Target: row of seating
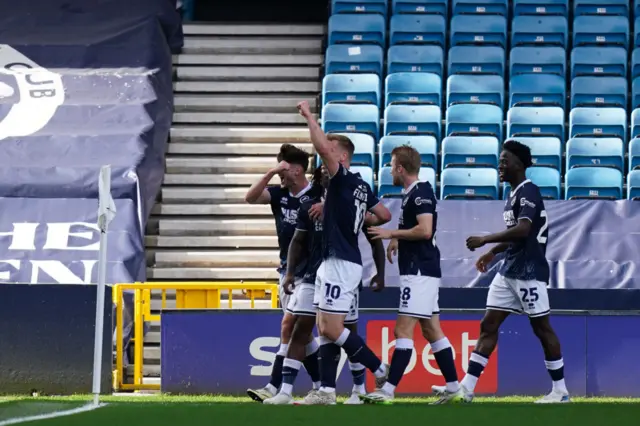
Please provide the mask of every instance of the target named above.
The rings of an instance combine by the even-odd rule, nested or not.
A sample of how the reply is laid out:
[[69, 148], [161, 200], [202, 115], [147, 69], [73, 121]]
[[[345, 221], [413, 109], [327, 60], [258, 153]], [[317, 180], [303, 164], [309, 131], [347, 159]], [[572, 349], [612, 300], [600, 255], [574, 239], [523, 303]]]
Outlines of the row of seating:
[[[450, 8], [453, 14], [497, 14], [507, 16], [511, 8], [514, 15], [555, 15], [568, 16], [570, 9], [574, 16], [587, 15], [611, 15], [630, 16], [630, 0], [563, 0], [432, 0], [332, 0], [332, 13], [376, 13], [386, 16], [390, 8], [392, 14], [439, 14], [447, 17]], [[640, 1], [634, 0], [633, 4], [635, 16], [640, 16]]]

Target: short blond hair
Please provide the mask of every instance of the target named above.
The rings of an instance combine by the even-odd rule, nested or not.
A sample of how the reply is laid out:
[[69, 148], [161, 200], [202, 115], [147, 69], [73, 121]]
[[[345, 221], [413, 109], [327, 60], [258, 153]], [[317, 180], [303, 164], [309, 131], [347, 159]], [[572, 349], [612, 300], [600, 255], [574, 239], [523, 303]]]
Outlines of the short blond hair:
[[416, 175], [419, 173], [421, 165], [421, 158], [419, 152], [413, 147], [409, 145], [402, 145], [394, 148], [391, 153], [392, 157], [396, 157], [396, 164], [401, 166], [411, 175]]

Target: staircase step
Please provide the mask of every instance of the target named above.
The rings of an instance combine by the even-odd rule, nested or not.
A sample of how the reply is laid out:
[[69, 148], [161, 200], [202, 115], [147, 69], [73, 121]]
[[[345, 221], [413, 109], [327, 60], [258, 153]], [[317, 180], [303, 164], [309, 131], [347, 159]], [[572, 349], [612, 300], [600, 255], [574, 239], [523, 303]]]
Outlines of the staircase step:
[[306, 82], [241, 82], [233, 82], [179, 81], [174, 83], [174, 91], [185, 93], [302, 93], [315, 94], [320, 92], [321, 87], [321, 83], [316, 81]]
[[215, 126], [197, 126], [173, 125], [171, 128], [171, 137], [172, 143], [179, 141], [183, 141], [194, 142], [199, 141], [218, 142], [238, 142], [257, 143], [261, 142], [282, 143], [286, 143], [309, 142], [309, 132], [307, 126], [293, 127], [257, 127], [235, 126], [231, 127], [223, 125]]
[[249, 205], [244, 203], [232, 204], [174, 204], [158, 203], [153, 208], [152, 215], [175, 216], [198, 216], [202, 215], [207, 216], [248, 216], [250, 217], [271, 215], [271, 209], [269, 205]]
[[167, 173], [260, 173], [264, 173], [274, 167], [274, 159], [272, 156], [264, 157], [245, 157], [211, 158], [176, 157], [175, 156], [166, 158], [166, 165]]
[[225, 67], [177, 67], [177, 74], [178, 80], [183, 81], [195, 80], [200, 81], [238, 81], [242, 80], [259, 81], [298, 81], [302, 80], [317, 81], [320, 79], [320, 71], [318, 67]]
[[226, 112], [224, 113], [239, 112], [295, 112], [298, 103], [304, 100], [308, 101], [312, 109], [312, 112], [317, 112], [316, 101], [316, 96], [292, 95], [257, 95], [249, 94], [227, 95], [208, 95], [187, 94], [183, 95], [176, 95], [174, 101], [175, 112], [197, 111]]
[[[174, 142], [169, 144], [168, 153], [180, 155], [180, 154], [223, 155], [271, 155], [276, 156], [279, 152], [282, 143], [176, 143]], [[304, 144], [296, 144], [297, 147], [306, 151], [311, 155], [313, 152], [313, 146], [309, 143]]]
[[250, 186], [234, 188], [198, 187], [183, 187], [174, 186], [170, 187], [163, 187], [161, 190], [162, 202], [166, 203], [203, 204], [211, 204], [219, 202], [228, 202], [240, 203], [244, 202], [244, 197]]
[[159, 235], [174, 236], [221, 236], [226, 235], [267, 236], [276, 235], [274, 221], [274, 219], [214, 219], [210, 220], [200, 219], [180, 220], [160, 219], [159, 224]]
[[147, 268], [147, 277], [150, 279], [175, 280], [275, 280], [279, 280], [279, 273], [273, 268], [269, 267], [267, 268]]
[[[202, 186], [242, 186], [245, 192], [248, 187], [262, 178], [263, 174], [241, 174], [169, 174], [165, 175], [164, 185]], [[278, 176], [274, 176], [274, 178], [270, 181], [270, 185], [280, 185], [280, 180]], [[244, 204], [238, 207], [244, 210]]]
[[187, 250], [183, 251], [161, 251], [153, 253], [156, 267], [233, 267], [264, 267], [277, 268], [279, 264], [279, 254], [277, 250], [254, 251], [242, 250], [234, 250], [200, 251]]
[[243, 113], [231, 112], [227, 113], [209, 112], [184, 112], [173, 114], [173, 123], [178, 124], [184, 123], [201, 124], [229, 123], [248, 124], [264, 124], [268, 123], [289, 125], [287, 124], [302, 124], [306, 123], [305, 119], [297, 112], [285, 113]]
[[258, 236], [254, 237], [240, 236], [189, 236], [185, 237], [175, 236], [145, 236], [145, 243], [147, 247], [186, 248], [200, 248], [198, 247], [217, 248], [277, 248], [277, 237], [273, 236]]
[[288, 65], [301, 66], [321, 66], [324, 60], [324, 54], [299, 54], [295, 55], [287, 54], [270, 54], [266, 52], [263, 54], [225, 54], [221, 55], [183, 54], [173, 56], [173, 65], [220, 65], [229, 66], [236, 65], [259, 66], [284, 66]]
[[214, 24], [187, 24], [183, 26], [183, 32], [185, 36], [200, 35], [232, 35], [236, 36], [245, 35], [308, 35], [323, 36], [325, 33], [325, 25], [282, 25], [262, 24], [258, 25]]
[[184, 46], [182, 50], [185, 54], [256, 54], [260, 55], [267, 54], [318, 54], [322, 53], [323, 43], [323, 37], [256, 37], [211, 36], [212, 37], [189, 37], [184, 39]]

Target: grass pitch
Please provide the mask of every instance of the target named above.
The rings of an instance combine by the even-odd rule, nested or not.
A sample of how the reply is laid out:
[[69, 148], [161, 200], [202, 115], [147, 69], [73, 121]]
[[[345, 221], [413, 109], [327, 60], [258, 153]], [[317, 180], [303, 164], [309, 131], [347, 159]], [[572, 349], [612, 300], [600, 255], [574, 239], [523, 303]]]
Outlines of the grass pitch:
[[[616, 424], [629, 425], [640, 424], [640, 399], [600, 398], [575, 398], [572, 403], [559, 405], [533, 405], [534, 398], [520, 397], [498, 398], [477, 398], [474, 403], [443, 406], [430, 406], [431, 398], [401, 398], [391, 406], [347, 406], [339, 405], [331, 407], [315, 406], [265, 406], [242, 398], [223, 396], [188, 397], [172, 396], [147, 396], [125, 397], [112, 396], [101, 399], [109, 405], [96, 410], [68, 416], [30, 422], [22, 424], [41, 426], [208, 426], [216, 425], [233, 426], [325, 426], [360, 425], [419, 426], [423, 424], [462, 426], [553, 426], [557, 425], [604, 426]], [[9, 419], [61, 411], [81, 407], [92, 399], [88, 396], [68, 397], [0, 397], [0, 423]]]

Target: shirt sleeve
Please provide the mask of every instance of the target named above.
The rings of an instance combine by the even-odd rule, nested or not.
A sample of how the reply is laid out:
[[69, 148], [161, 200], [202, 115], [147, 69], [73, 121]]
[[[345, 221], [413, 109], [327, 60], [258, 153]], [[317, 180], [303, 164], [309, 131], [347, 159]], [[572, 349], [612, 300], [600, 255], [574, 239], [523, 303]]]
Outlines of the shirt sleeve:
[[367, 210], [369, 211], [373, 209], [376, 205], [380, 203], [380, 201], [374, 194], [371, 188], [368, 184], [365, 184], [367, 189]]
[[266, 188], [270, 195], [270, 204], [272, 211], [274, 215], [278, 215], [280, 211], [280, 205], [282, 194], [282, 187], [278, 186], [271, 186]]
[[412, 200], [415, 207], [416, 216], [423, 214], [433, 214], [435, 211], [436, 205], [435, 197], [432, 190], [430, 186], [421, 186], [420, 191], [416, 191], [416, 195]]
[[536, 216], [537, 211], [539, 206], [541, 202], [541, 197], [536, 187], [532, 185], [526, 185], [521, 189], [518, 202], [519, 204], [518, 220], [526, 219], [532, 222]]
[[299, 209], [296, 227], [296, 230], [305, 231], [305, 232], [309, 230], [311, 225], [311, 221], [308, 213], [310, 205], [305, 205]]

